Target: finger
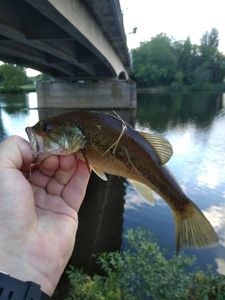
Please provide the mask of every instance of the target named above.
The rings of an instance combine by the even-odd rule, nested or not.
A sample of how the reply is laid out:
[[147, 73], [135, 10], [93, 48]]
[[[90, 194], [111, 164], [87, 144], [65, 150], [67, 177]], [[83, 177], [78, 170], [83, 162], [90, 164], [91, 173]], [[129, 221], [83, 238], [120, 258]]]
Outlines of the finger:
[[54, 175], [56, 171], [59, 167], [59, 157], [54, 155], [52, 155], [43, 161], [40, 166], [40, 171], [43, 175], [52, 176]]
[[76, 168], [76, 158], [72, 154], [67, 156], [52, 156], [45, 160], [39, 168], [41, 169], [36, 169], [31, 173], [30, 182], [34, 185], [39, 186], [37, 187], [47, 188], [48, 193], [51, 193], [55, 195], [60, 195], [63, 189], [65, 184], [67, 184], [70, 179], [74, 173]]
[[56, 156], [50, 156], [40, 164], [38, 168], [31, 172], [31, 175], [29, 179], [32, 184], [37, 186], [40, 187], [45, 188], [48, 186], [47, 185], [54, 175], [56, 171], [59, 167], [59, 158]]
[[62, 196], [65, 202], [71, 207], [78, 212], [79, 209], [82, 203], [86, 190], [90, 174], [88, 167], [84, 161], [78, 160], [77, 162], [77, 166], [75, 174], [72, 177], [68, 184], [64, 189], [62, 193]]
[[60, 169], [63, 170], [68, 170], [74, 166], [75, 163], [76, 165], [76, 156], [73, 154], [69, 154], [71, 155], [61, 156], [60, 157]]
[[60, 166], [58, 170], [56, 172], [54, 176], [49, 182], [47, 188], [47, 192], [51, 194], [57, 195], [61, 195], [62, 191], [64, 187], [69, 181], [75, 172], [77, 164], [76, 163], [76, 159], [74, 155], [69, 155], [67, 156], [61, 156], [59, 159]]
[[22, 138], [18, 136], [12, 136], [4, 140], [0, 145], [0, 167], [9, 168], [20, 169], [24, 166], [30, 165], [32, 161], [34, 156], [30, 145], [27, 141]]
[[30, 176], [28, 174], [28, 176], [30, 183], [34, 185], [42, 188], [46, 188], [49, 182], [52, 178], [52, 177], [42, 174], [40, 170], [37, 169], [33, 171], [32, 172]]
[[77, 165], [75, 156], [71, 154], [72, 155], [65, 156], [61, 156], [60, 159], [60, 167], [55, 174], [55, 178], [59, 184], [66, 185], [70, 179], [73, 174], [75, 170]]

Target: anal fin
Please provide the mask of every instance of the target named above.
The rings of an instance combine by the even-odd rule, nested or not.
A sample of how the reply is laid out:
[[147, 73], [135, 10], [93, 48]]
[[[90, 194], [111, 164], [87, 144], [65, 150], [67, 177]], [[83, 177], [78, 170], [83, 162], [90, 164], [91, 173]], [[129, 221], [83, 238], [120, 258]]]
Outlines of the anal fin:
[[100, 170], [95, 167], [91, 166], [91, 168], [95, 174], [103, 180], [106, 181], [108, 181], [106, 174]]
[[150, 188], [144, 184], [134, 180], [127, 179], [138, 192], [144, 199], [146, 199], [153, 207], [155, 204], [153, 197], [153, 194], [151, 188]]

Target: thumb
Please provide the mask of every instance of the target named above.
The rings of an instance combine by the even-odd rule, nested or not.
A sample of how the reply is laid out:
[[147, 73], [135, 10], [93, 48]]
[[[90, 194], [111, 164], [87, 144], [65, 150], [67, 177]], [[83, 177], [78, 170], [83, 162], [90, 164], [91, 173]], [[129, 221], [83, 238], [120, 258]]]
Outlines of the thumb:
[[0, 168], [7, 168], [20, 169], [24, 166], [31, 164], [31, 163], [33, 159], [33, 155], [32, 150], [30, 145], [27, 141], [22, 138], [18, 136], [12, 136], [4, 140], [0, 145]]

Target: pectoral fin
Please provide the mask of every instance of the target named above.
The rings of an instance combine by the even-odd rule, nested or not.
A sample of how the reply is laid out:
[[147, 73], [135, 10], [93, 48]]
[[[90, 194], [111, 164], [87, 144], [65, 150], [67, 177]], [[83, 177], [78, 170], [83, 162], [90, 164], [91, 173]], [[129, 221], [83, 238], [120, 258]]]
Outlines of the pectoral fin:
[[132, 180], [128, 179], [128, 180], [140, 194], [140, 195], [148, 201], [152, 206], [155, 205], [155, 202], [154, 202], [152, 190], [147, 186], [137, 181]]
[[95, 167], [91, 166], [91, 168], [95, 174], [103, 180], [106, 181], [108, 180], [106, 174], [100, 170]]
[[91, 172], [91, 170], [99, 177], [103, 180], [106, 181], [108, 180], [106, 174], [100, 170], [95, 167], [89, 165], [88, 161], [84, 152], [82, 151], [78, 151], [76, 154], [77, 158], [83, 160], [81, 161], [85, 161], [90, 170]]
[[172, 156], [173, 152], [172, 146], [168, 140], [161, 136], [149, 133], [143, 132], [139, 132], [149, 143], [155, 150], [157, 153], [159, 157], [161, 164], [162, 165], [166, 164]]

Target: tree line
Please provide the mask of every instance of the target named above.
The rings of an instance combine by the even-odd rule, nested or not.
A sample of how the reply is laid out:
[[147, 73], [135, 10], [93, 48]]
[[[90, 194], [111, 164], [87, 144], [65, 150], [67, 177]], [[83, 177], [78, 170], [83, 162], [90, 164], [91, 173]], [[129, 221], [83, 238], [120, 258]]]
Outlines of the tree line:
[[1, 88], [5, 91], [15, 90], [15, 91], [20, 89], [20, 87], [28, 82], [28, 79], [25, 70], [25, 68], [11, 64], [9, 64], [5, 63], [5, 64], [0, 65], [0, 84]]
[[219, 34], [217, 29], [213, 28], [212, 30], [203, 34], [200, 41], [200, 45], [192, 44], [189, 37], [184, 41], [177, 41], [172, 38], [170, 38], [165, 34], [158, 34], [149, 41], [141, 43], [140, 47], [132, 50], [133, 64], [133, 79], [136, 80], [139, 87], [147, 87], [164, 85], [165, 86], [169, 86], [173, 89], [181, 89], [185, 86], [188, 86], [192, 89], [197, 89], [206, 88], [211, 85], [216, 85], [223, 84], [225, 75], [225, 56], [218, 50], [219, 40]]
[[28, 77], [26, 73], [26, 69], [23, 67], [12, 64], [5, 63], [0, 65], [0, 92], [17, 92], [32, 91], [36, 89], [35, 85], [37, 81], [44, 80], [49, 80], [50, 77], [46, 74], [42, 74], [42, 73], [36, 76], [32, 77]]

